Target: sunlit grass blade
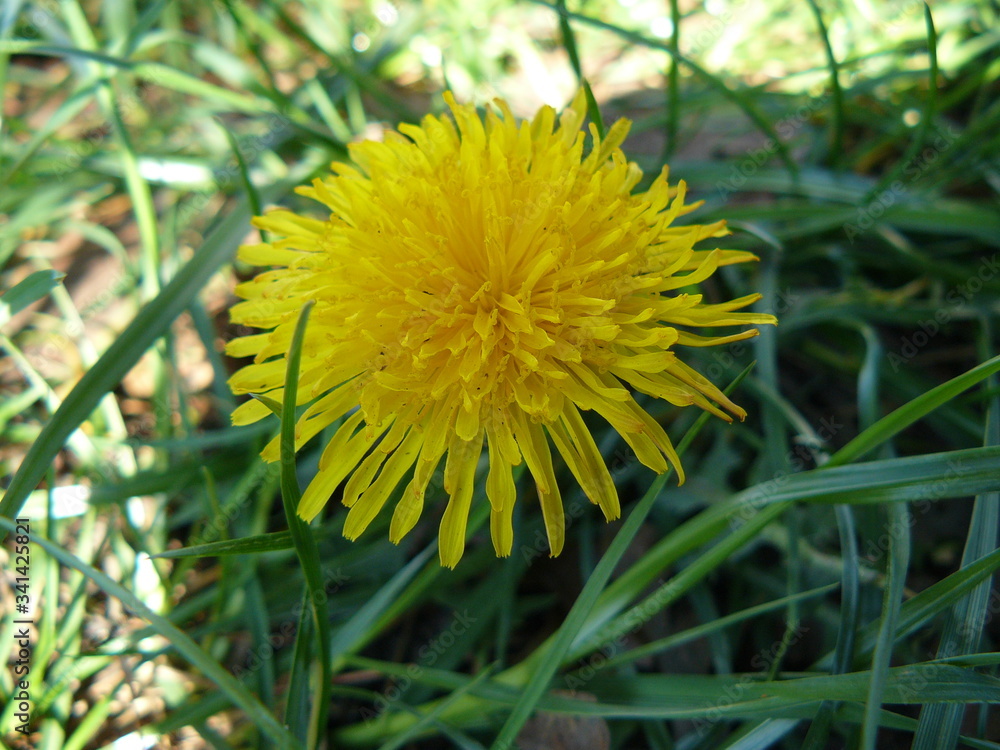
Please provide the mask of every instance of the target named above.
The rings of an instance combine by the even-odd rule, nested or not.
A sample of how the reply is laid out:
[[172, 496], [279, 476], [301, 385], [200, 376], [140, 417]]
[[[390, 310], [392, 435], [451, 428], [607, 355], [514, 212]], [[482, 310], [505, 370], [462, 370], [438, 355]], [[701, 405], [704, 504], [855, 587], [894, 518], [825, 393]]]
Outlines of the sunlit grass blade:
[[3, 292], [0, 296], [0, 325], [4, 324], [13, 316], [31, 304], [45, 297], [64, 277], [63, 273], [53, 270], [35, 271], [11, 288]]
[[[750, 96], [728, 86], [722, 80], [687, 57], [679, 56], [674, 59], [689, 69], [725, 98], [735, 103], [762, 134], [773, 142], [776, 155], [781, 159], [790, 175], [797, 177], [799, 168], [789, 153], [787, 147], [775, 131], [768, 118], [763, 115]], [[565, 10], [562, 14], [569, 19], [595, 27], [611, 31], [634, 44], [663, 50], [669, 54], [674, 54], [673, 48], [667, 43], [652, 39], [589, 16]], [[531, 0], [540, 5], [555, 9], [553, 5], [543, 0]]]
[[[246, 202], [241, 202], [218, 224], [195, 255], [160, 292], [158, 296], [141, 309], [134, 319], [106, 350], [96, 365], [87, 371], [63, 401], [61, 406], [44, 427], [12, 479], [0, 504], [0, 516], [16, 517], [30, 491], [35, 488], [68, 438], [92, 413], [106, 393], [116, 386], [125, 374], [186, 307], [218, 267], [231, 258], [237, 245], [244, 236], [250, 216]], [[297, 177], [274, 188], [268, 195], [278, 194], [299, 181]]]
[[[92, 567], [48, 540], [36, 536], [32, 541], [65, 566], [78, 571], [91, 580], [105, 592], [121, 601], [125, 606], [150, 622], [153, 629], [165, 637], [178, 652], [183, 657], [219, 687], [232, 704], [242, 709], [250, 720], [282, 750], [300, 750], [301, 746], [260, 702], [224, 668], [213, 658], [207, 654], [184, 632], [165, 618], [155, 612], [131, 593], [104, 573]], [[16, 525], [6, 517], [0, 517], [0, 525], [11, 533]]]

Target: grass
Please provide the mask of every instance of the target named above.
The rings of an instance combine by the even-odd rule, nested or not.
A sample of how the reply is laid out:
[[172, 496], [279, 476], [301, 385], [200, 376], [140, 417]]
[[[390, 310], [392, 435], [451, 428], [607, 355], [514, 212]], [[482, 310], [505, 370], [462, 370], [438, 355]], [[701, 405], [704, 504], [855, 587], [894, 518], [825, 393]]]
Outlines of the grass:
[[[0, 265], [2, 532], [0, 747], [554, 748], [557, 729], [579, 748], [1000, 748], [995, 572], [1000, 495], [997, 326], [1000, 162], [996, 8], [985, 2], [918, 4], [751, 3], [555, 2], [244, 2], [26, 0], [0, 15]], [[444, 87], [480, 102], [499, 92], [524, 116], [546, 100], [561, 105], [585, 78], [591, 119], [602, 129], [624, 114], [635, 122], [625, 151], [651, 175], [666, 161], [703, 205], [696, 220], [729, 219], [733, 243], [762, 257], [755, 269], [726, 268], [705, 291], [720, 298], [760, 290], [781, 324], [749, 343], [696, 351], [696, 366], [749, 410], [747, 421], [730, 426], [685, 410], [649, 405], [683, 450], [688, 481], [681, 487], [642, 468], [611, 431], [596, 435], [625, 504], [622, 521], [604, 526], [580, 493], [567, 490], [568, 542], [561, 558], [548, 559], [536, 506], [519, 502], [514, 555], [498, 561], [485, 538], [486, 498], [474, 497], [467, 556], [454, 572], [437, 564], [434, 517], [426, 517], [400, 548], [388, 543], [385, 517], [353, 544], [340, 537], [344, 508], [307, 527], [289, 511], [317, 466], [320, 440], [274, 469], [257, 457], [266, 440], [291, 426], [283, 403], [262, 427], [231, 428], [227, 378], [237, 365], [221, 354], [233, 284], [253, 271], [232, 259], [262, 205], [308, 209], [291, 191], [345, 155], [345, 143], [441, 108]], [[18, 733], [18, 619], [30, 619], [28, 736]], [[29, 556], [20, 551], [23, 518], [30, 519]]]

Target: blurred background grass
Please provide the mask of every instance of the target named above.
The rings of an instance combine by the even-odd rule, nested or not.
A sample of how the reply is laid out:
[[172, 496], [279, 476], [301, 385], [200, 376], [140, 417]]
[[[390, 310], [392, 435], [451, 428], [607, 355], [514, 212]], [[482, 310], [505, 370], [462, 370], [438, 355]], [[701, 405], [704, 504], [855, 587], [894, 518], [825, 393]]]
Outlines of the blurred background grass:
[[[664, 2], [660, 0], [367, 2], [7, 0], [0, 9], [0, 289], [0, 467], [6, 478], [0, 516], [31, 519], [31, 716], [28, 736], [16, 732], [13, 671], [0, 670], [0, 728], [5, 748], [462, 747], [582, 748], [998, 748], [995, 594], [1000, 466], [994, 373], [1000, 234], [1000, 27], [994, 2]], [[625, 115], [635, 122], [625, 152], [652, 175], [665, 161], [705, 204], [693, 220], [729, 219], [733, 243], [762, 256], [756, 269], [725, 268], [705, 291], [718, 299], [760, 290], [781, 324], [749, 344], [693, 352], [700, 370], [722, 385], [756, 362], [735, 395], [751, 414], [743, 424], [706, 423], [686, 449], [687, 484], [656, 482], [610, 431], [599, 436], [626, 505], [624, 520], [606, 527], [579, 494], [566, 493], [571, 522], [565, 554], [549, 560], [530, 486], [522, 480], [514, 556], [497, 561], [475, 513], [470, 551], [454, 573], [439, 568], [434, 550], [438, 505], [398, 549], [386, 541], [385, 517], [356, 544], [339, 538], [344, 513], [332, 502], [311, 557], [288, 536], [276, 472], [256, 456], [278, 423], [233, 430], [225, 378], [239, 365], [221, 356], [234, 284], [254, 271], [231, 261], [237, 244], [254, 239], [248, 216], [274, 203], [316, 213], [289, 191], [344, 155], [344, 144], [443, 108], [442, 90], [479, 104], [503, 95], [520, 116], [569, 101], [583, 75], [589, 80], [606, 122]], [[16, 661], [14, 533], [4, 518], [1, 652]], [[692, 427], [696, 413], [651, 405], [676, 441]], [[310, 576], [329, 658], [322, 672], [304, 571]], [[319, 459], [315, 447], [301, 453], [297, 472], [307, 481]], [[321, 708], [319, 681], [328, 679], [332, 699]]]

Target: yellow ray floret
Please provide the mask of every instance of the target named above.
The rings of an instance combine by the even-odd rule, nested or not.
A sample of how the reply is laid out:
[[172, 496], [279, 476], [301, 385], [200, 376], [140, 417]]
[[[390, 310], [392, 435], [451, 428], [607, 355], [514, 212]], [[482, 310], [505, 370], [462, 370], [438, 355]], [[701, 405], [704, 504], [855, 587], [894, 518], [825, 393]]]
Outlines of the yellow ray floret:
[[[615, 428], [643, 464], [660, 473], [672, 466], [683, 481], [679, 458], [663, 428], [635, 401], [635, 391], [681, 406], [695, 405], [729, 421], [746, 413], [678, 356], [676, 347], [725, 345], [757, 334], [752, 328], [721, 336], [705, 336], [688, 329], [774, 324], [772, 315], [743, 312], [759, 295], [709, 305], [694, 289], [720, 267], [756, 259], [748, 252], [693, 245], [728, 234], [724, 222], [687, 226], [673, 223], [698, 205], [685, 202], [685, 184], [670, 185], [666, 167], [645, 192], [632, 193], [643, 173], [620, 150], [630, 124], [621, 119], [601, 139], [591, 125], [591, 147], [585, 155], [585, 100], [581, 92], [560, 116], [546, 106], [530, 121], [517, 121], [502, 100], [483, 116], [445, 94], [451, 116], [426, 116], [420, 125], [403, 125], [383, 141], [352, 144], [351, 164], [335, 163], [329, 175], [298, 191], [327, 207], [327, 219], [315, 220], [277, 209], [253, 221], [276, 239], [239, 249], [242, 261], [272, 267], [236, 289], [243, 301], [231, 308], [232, 321], [263, 331], [229, 342], [228, 354], [255, 359], [229, 381], [234, 393], [265, 394], [280, 401], [285, 384], [286, 356], [298, 312], [307, 300], [316, 303], [305, 331], [298, 395], [305, 409], [296, 426], [296, 449], [328, 427], [337, 425], [297, 511], [307, 522], [316, 516], [339, 487], [349, 511], [343, 533], [354, 540], [395, 497], [389, 534], [396, 544], [416, 525], [443, 459], [443, 490], [448, 496], [439, 529], [441, 563], [453, 568], [463, 555], [470, 506], [481, 486], [491, 508], [491, 536], [498, 556], [510, 555], [513, 547], [514, 468], [523, 461], [534, 480], [552, 555], [564, 546], [565, 521], [552, 449], [609, 521], [621, 515], [615, 484], [581, 412], [594, 412]], [[265, 405], [252, 400], [235, 410], [234, 424], [251, 424], [270, 413]], [[264, 449], [266, 460], [278, 459], [277, 442]]]

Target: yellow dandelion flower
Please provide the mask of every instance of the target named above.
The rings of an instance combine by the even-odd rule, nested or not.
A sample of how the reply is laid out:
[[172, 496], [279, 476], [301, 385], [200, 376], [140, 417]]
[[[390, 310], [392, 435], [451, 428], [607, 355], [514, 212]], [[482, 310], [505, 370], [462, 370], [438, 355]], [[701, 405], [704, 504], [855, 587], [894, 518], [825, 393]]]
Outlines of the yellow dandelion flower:
[[[481, 119], [474, 108], [445, 95], [452, 116], [426, 116], [419, 126], [403, 124], [382, 141], [351, 145], [353, 165], [334, 163], [331, 174], [298, 191], [330, 209], [324, 221], [276, 209], [253, 222], [279, 239], [239, 248], [246, 263], [274, 267], [239, 286], [231, 321], [265, 331], [233, 340], [226, 348], [231, 356], [255, 358], [230, 379], [232, 391], [282, 398], [288, 347], [298, 313], [307, 299], [316, 302], [305, 333], [298, 393], [300, 404], [310, 403], [296, 422], [296, 447], [343, 419], [321, 456], [318, 472], [304, 491], [297, 513], [311, 521], [345, 479], [342, 502], [350, 508], [343, 535], [355, 540], [406, 480], [391, 517], [390, 540], [399, 543], [421, 516], [427, 487], [443, 458], [447, 504], [438, 529], [441, 563], [453, 568], [463, 555], [467, 522], [484, 441], [490, 461], [484, 487], [491, 509], [491, 536], [498, 556], [511, 554], [516, 491], [511, 469], [523, 460], [534, 479], [552, 556], [564, 547], [564, 514], [550, 446], [554, 446], [587, 496], [610, 521], [621, 515], [616, 487], [580, 412], [595, 411], [618, 432], [643, 464], [659, 473], [672, 465], [683, 482], [681, 463], [664, 429], [636, 402], [633, 392], [701, 408], [727, 420], [746, 413], [676, 354], [679, 347], [720, 345], [757, 335], [756, 328], [721, 337], [697, 336], [691, 328], [775, 323], [771, 315], [737, 312], [759, 299], [757, 293], [714, 305], [684, 290], [710, 277], [719, 266], [756, 259], [745, 251], [693, 248], [699, 241], [728, 235], [725, 224], [677, 225], [676, 220], [698, 206], [685, 203], [685, 184], [669, 185], [666, 167], [645, 192], [633, 193], [642, 173], [619, 149], [630, 123], [620, 119], [601, 140], [591, 124], [592, 148], [585, 154], [585, 101], [581, 92], [561, 116], [544, 106], [531, 121], [517, 121], [501, 99]], [[269, 414], [266, 405], [251, 399], [233, 413], [234, 424], [249, 424]], [[262, 451], [267, 461], [279, 458], [276, 440]]]

